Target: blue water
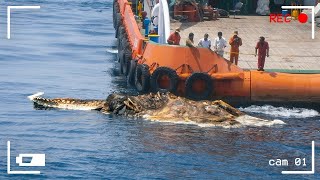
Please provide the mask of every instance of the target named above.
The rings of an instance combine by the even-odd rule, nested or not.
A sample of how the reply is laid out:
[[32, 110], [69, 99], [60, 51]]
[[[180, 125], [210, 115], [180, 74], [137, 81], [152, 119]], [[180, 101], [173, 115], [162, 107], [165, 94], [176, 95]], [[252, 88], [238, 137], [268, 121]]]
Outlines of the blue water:
[[[132, 89], [127, 87], [125, 79], [119, 75], [116, 59], [114, 31], [112, 25], [112, 2], [101, 0], [15, 0], [10, 1], [0, 1], [0, 145], [0, 179], [10, 178], [15, 179], [45, 178], [52, 179], [76, 179], [81, 178], [94, 179], [217, 179], [319, 179], [320, 168], [320, 119], [317, 107], [296, 110], [289, 108], [283, 108], [265, 106], [243, 107], [245, 111], [254, 115], [271, 119], [282, 119], [287, 125], [271, 127], [250, 127], [237, 129], [205, 128], [192, 125], [163, 123], [101, 114], [97, 112], [54, 110], [35, 110], [26, 97], [38, 91], [44, 91], [48, 97], [104, 98], [111, 92], [137, 93]], [[15, 157], [22, 153], [46, 153], [46, 167], [19, 167], [15, 162]], [[41, 5], [41, 10], [12, 10], [11, 39], [6, 39], [6, 9], [7, 5]], [[11, 140], [11, 170], [41, 170], [41, 175], [8, 175], [6, 171], [7, 166], [6, 149], [6, 142]], [[311, 170], [311, 140], [316, 142], [315, 175], [281, 175], [281, 170]], [[289, 159], [289, 167], [272, 167], [267, 164], [271, 158]], [[306, 158], [306, 167], [293, 167], [294, 158]]]

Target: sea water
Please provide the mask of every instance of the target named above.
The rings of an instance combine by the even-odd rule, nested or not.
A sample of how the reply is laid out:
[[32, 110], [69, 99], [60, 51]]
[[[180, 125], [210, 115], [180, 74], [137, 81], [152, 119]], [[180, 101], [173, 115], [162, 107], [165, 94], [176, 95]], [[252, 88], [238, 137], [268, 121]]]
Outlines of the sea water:
[[[10, 1], [0, 1], [0, 144], [0, 179], [26, 179], [37, 178], [60, 179], [188, 179], [289, 179], [319, 179], [320, 149], [320, 126], [319, 107], [300, 108], [265, 105], [252, 105], [242, 106], [241, 110], [251, 115], [271, 120], [278, 119], [287, 124], [265, 127], [222, 128], [216, 127], [202, 127], [192, 124], [176, 124], [150, 121], [102, 114], [98, 112], [57, 110], [36, 110], [27, 98], [31, 94], [42, 91], [46, 93], [46, 97], [65, 97], [103, 99], [113, 92], [137, 94], [133, 88], [127, 86], [125, 78], [118, 72], [116, 41], [112, 24], [112, 2], [108, 0], [14, 0]], [[15, 162], [15, 157], [22, 153], [45, 154], [46, 162], [45, 167], [20, 167]], [[6, 8], [10, 5], [40, 5], [41, 9], [27, 10], [12, 10], [11, 19], [11, 40], [6, 39]], [[316, 143], [315, 175], [282, 175], [281, 170], [311, 170], [311, 140]], [[41, 175], [7, 175], [7, 141], [11, 141], [11, 170], [41, 170]], [[278, 158], [289, 160], [289, 167], [275, 167], [269, 165], [269, 160]], [[298, 167], [294, 165], [295, 158], [306, 158], [306, 167]]]

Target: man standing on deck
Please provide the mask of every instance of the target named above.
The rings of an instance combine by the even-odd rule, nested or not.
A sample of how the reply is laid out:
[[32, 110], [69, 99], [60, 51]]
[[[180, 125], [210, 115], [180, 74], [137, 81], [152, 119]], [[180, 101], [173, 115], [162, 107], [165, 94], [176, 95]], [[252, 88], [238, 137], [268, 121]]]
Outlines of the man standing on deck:
[[210, 36], [206, 33], [204, 36], [204, 38], [200, 39], [198, 45], [200, 47], [202, 47], [210, 49], [211, 47], [211, 40], [207, 38]]
[[180, 38], [181, 40], [180, 33], [179, 35], [180, 29], [178, 28], [176, 28], [174, 33], [171, 34], [167, 40], [167, 43], [170, 45], [180, 45]]
[[257, 51], [259, 48], [258, 55], [258, 71], [264, 71], [264, 67], [265, 61], [266, 56], [269, 57], [269, 47], [268, 42], [266, 42], [264, 37], [262, 36], [261, 36], [258, 43], [257, 44], [255, 48], [255, 56], [257, 55]]
[[227, 43], [225, 39], [225, 38], [222, 37], [222, 32], [218, 32], [218, 36], [214, 41], [214, 50], [219, 56], [223, 57], [224, 53], [224, 50], [227, 45]]
[[188, 39], [186, 41], [186, 46], [191, 47], [195, 47], [194, 42], [194, 33], [189, 33]]
[[239, 50], [239, 46], [243, 45], [242, 44], [242, 40], [238, 35], [238, 31], [234, 31], [234, 33], [232, 37], [230, 38], [229, 43], [231, 45], [230, 52], [230, 61], [231, 63], [235, 62], [235, 65], [238, 65]]

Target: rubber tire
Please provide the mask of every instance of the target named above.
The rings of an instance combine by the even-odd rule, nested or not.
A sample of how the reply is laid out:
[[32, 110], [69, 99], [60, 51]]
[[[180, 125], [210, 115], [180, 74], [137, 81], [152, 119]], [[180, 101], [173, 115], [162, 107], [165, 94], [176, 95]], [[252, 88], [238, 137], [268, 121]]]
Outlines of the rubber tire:
[[[213, 83], [212, 79], [208, 74], [204, 73], [194, 73], [189, 77], [187, 78], [185, 86], [185, 91], [186, 97], [195, 100], [205, 100], [209, 98], [212, 93], [213, 89]], [[196, 92], [193, 92], [192, 86], [193, 88], [193, 83], [199, 79], [200, 79], [206, 82], [206, 89], [200, 94]]]
[[120, 29], [121, 29], [121, 25], [118, 29], [120, 30], [117, 31], [118, 36], [117, 34], [117, 36], [118, 40], [117, 38], [117, 44], [118, 50], [122, 50], [121, 41], [121, 40], [123, 36], [124, 35], [122, 35], [118, 32], [122, 31]]
[[117, 45], [118, 51], [123, 50], [121, 44], [121, 40], [118, 36], [117, 43]]
[[122, 25], [122, 22], [121, 15], [122, 14], [118, 13], [116, 15], [116, 28], [117, 28]]
[[122, 66], [122, 64], [124, 60], [124, 50], [121, 50], [122, 54], [121, 52], [118, 57], [119, 57], [118, 60], [120, 64], [119, 66], [120, 74], [124, 74]]
[[131, 60], [130, 63], [130, 68], [127, 78], [127, 83], [132, 86], [136, 85], [135, 84], [135, 73], [137, 64], [137, 60]]
[[119, 5], [117, 1], [118, 0], [113, 0], [113, 12], [115, 16], [117, 12], [118, 14], [119, 12]]
[[150, 74], [148, 65], [144, 64], [138, 64], [136, 68], [135, 75], [135, 86], [138, 92], [143, 93], [145, 93], [149, 91], [150, 87]]
[[117, 4], [116, 0], [114, 0], [113, 3], [113, 25], [114, 29], [118, 29], [116, 27], [116, 15], [118, 12], [119, 8], [118, 7], [118, 2]]
[[121, 24], [116, 30], [115, 37], [119, 39], [119, 38], [122, 39], [123, 35], [125, 32], [125, 30], [123, 26]]
[[[177, 89], [178, 81], [179, 81], [179, 77], [176, 72], [176, 71], [171, 68], [167, 67], [158, 67], [153, 73], [151, 76], [150, 81], [151, 88], [153, 92], [158, 92], [156, 91], [163, 92], [168, 92], [176, 93]], [[170, 81], [170, 85], [168, 89], [163, 89], [159, 87], [158, 83], [158, 79], [162, 76], [163, 76], [166, 75], [169, 77]]]
[[118, 38], [119, 37], [118, 32], [119, 34], [119, 28], [116, 28], [115, 22], [114, 20], [115, 33], [115, 38]]
[[125, 31], [123, 26], [119, 26], [116, 31], [115, 36], [117, 38], [117, 42], [118, 50], [120, 48], [121, 50], [122, 46], [121, 48], [122, 41], [121, 43], [123, 36], [124, 38], [124, 35]]
[[120, 60], [121, 72], [126, 76], [127, 76], [129, 72], [130, 68], [130, 62], [132, 59], [132, 53], [126, 49], [125, 48], [123, 58], [121, 62]]
[[122, 56], [123, 58], [124, 51], [122, 50], [118, 50], [117, 59], [117, 60], [120, 64], [120, 60]]
[[123, 39], [122, 37], [121, 44], [122, 49], [129, 49], [130, 47], [130, 43], [129, 43], [127, 38], [125, 36]]

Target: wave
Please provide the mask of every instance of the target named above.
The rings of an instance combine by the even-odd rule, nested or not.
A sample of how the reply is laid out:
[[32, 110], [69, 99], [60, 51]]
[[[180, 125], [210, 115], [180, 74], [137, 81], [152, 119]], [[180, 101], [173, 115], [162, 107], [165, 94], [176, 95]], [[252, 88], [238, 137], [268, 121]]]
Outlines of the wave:
[[269, 126], [282, 125], [287, 124], [282, 121], [277, 119], [271, 120], [267, 120], [251, 116], [247, 115], [245, 115], [243, 116], [237, 117], [235, 120], [239, 122], [241, 125], [246, 126], [260, 127], [265, 126]]
[[213, 123], [198, 123], [195, 121], [191, 119], [185, 120], [181, 118], [182, 119], [164, 119], [147, 115], [142, 116], [146, 120], [165, 123], [182, 124], [189, 124], [196, 125], [200, 127], [216, 127], [231, 128], [235, 128], [248, 127], [246, 126], [253, 127], [270, 127], [274, 126], [285, 125], [286, 123], [281, 120], [276, 119], [272, 120], [268, 120], [255, 117], [249, 115], [245, 115], [237, 117], [234, 119], [240, 124], [231, 125], [225, 122], [217, 123], [211, 124]]
[[239, 110], [250, 113], [256, 113], [269, 115], [275, 117], [294, 118], [308, 118], [313, 117], [320, 116], [320, 113], [317, 111], [312, 109], [300, 108], [290, 108], [280, 107], [276, 107], [269, 105], [258, 106], [256, 105], [251, 105], [251, 106], [243, 108], [244, 107], [240, 107]]
[[113, 54], [117, 54], [118, 53], [118, 49], [108, 48], [107, 47], [106, 51]]

